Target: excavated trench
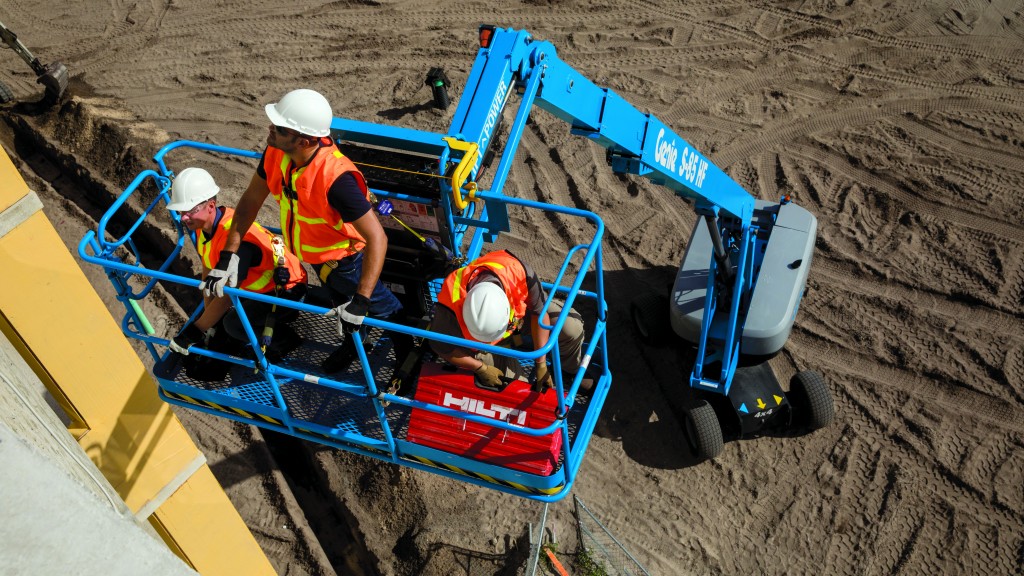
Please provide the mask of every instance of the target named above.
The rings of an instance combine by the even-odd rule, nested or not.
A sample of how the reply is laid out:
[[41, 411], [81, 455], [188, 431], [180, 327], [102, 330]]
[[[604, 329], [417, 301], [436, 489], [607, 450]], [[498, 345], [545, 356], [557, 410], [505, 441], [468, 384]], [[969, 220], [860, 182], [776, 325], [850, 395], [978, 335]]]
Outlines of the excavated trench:
[[[49, 184], [56, 193], [40, 194], [42, 201], [58, 204], [47, 206], [47, 212], [71, 210], [87, 229], [96, 230], [98, 221], [117, 196], [140, 170], [153, 166], [149, 161], [159, 145], [136, 141], [131, 130], [124, 122], [102, 118], [95, 108], [76, 99], [65, 99], [57, 109], [41, 113], [24, 106], [0, 110], [8, 129], [0, 126], [3, 143], [21, 162], [21, 169]], [[275, 462], [268, 463], [279, 469], [288, 484], [277, 489], [290, 491], [300, 509], [301, 518], [297, 518], [294, 510], [290, 511], [293, 520], [307, 524], [299, 532], [313, 535], [318, 542], [301, 542], [295, 556], [304, 558], [301, 571], [324, 574], [375, 575], [384, 563], [368, 550], [353, 514], [332, 492], [325, 472], [311, 449], [305, 442], [289, 436], [253, 428], [255, 442], [264, 441]], [[199, 302], [198, 292], [182, 285], [163, 283], [151, 293], [151, 303], [168, 315], [172, 326], [180, 326], [187, 319], [182, 310], [192, 310]], [[169, 226], [158, 226], [146, 221], [132, 235], [142, 262], [160, 262], [174, 249], [175, 241]], [[116, 237], [125, 232], [155, 195], [155, 190], [140, 189], [139, 199], [128, 202], [108, 225], [108, 231]], [[194, 262], [179, 257], [168, 272], [194, 277]], [[102, 276], [86, 271], [98, 291], [113, 289]], [[113, 297], [104, 297], [118, 322], [123, 311]], [[320, 548], [330, 565], [309, 560], [312, 548]], [[142, 360], [152, 369], [152, 362], [144, 352]], [[62, 235], [68, 233], [57, 226]]]

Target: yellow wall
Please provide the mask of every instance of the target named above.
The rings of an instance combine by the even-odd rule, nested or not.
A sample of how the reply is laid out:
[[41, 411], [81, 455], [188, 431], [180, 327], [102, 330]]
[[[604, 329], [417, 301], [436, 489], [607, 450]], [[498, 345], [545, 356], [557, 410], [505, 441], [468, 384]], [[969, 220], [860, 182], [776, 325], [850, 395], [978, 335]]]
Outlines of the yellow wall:
[[[0, 285], [0, 327], [72, 417], [72, 434], [135, 514], [152, 507], [151, 502], [166, 498], [148, 518], [174, 551], [202, 574], [274, 574], [273, 568], [203, 460], [201, 454], [167, 404], [158, 398], [155, 384], [41, 209], [14, 219], [15, 226], [0, 238], [0, 268], [5, 279]], [[0, 148], [0, 214], [7, 214], [7, 228], [11, 228], [11, 213], [38, 203], [4, 151]]]

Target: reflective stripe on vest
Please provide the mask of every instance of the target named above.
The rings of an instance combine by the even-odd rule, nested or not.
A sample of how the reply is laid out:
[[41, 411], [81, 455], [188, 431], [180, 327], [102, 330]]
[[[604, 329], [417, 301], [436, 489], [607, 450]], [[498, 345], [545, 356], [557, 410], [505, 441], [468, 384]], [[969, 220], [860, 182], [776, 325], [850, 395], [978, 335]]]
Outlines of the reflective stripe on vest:
[[[331, 185], [343, 174], [352, 173], [369, 202], [370, 194], [362, 175], [351, 161], [342, 154], [333, 143], [329, 146], [323, 145], [330, 153], [317, 152], [307, 166], [290, 171], [291, 158], [279, 150], [271, 147], [267, 149], [264, 164], [269, 189], [279, 203], [279, 216], [287, 247], [302, 260], [314, 265], [346, 257], [362, 249], [366, 242], [352, 224], [343, 221], [327, 200], [327, 194]], [[292, 194], [285, 194], [285, 186]]]
[[499, 279], [510, 305], [509, 327], [500, 338], [488, 344], [495, 344], [510, 336], [521, 328], [526, 314], [526, 302], [529, 295], [524, 268], [516, 258], [505, 250], [490, 253], [451, 273], [446, 279], [438, 296], [438, 303], [443, 305], [454, 313], [464, 337], [470, 340], [474, 340], [466, 326], [463, 313], [464, 301], [467, 291], [465, 287], [484, 269], [493, 272]]
[[[273, 289], [273, 273], [275, 266], [272, 244], [273, 234], [259, 224], [254, 222], [242, 240], [258, 247], [262, 255], [260, 264], [249, 269], [246, 276], [237, 287], [249, 291], [265, 293]], [[204, 265], [211, 270], [216, 267], [213, 261], [214, 254], [219, 255], [226, 241], [228, 231], [232, 223], [234, 210], [230, 208], [225, 208], [211, 238], [207, 238], [201, 229], [197, 234], [197, 249]], [[285, 288], [289, 289], [306, 281], [306, 273], [298, 259], [292, 254], [286, 252], [285, 256], [291, 279]]]
[[[453, 287], [451, 293], [452, 303], [458, 302], [462, 297], [462, 279], [465, 272], [469, 270], [469, 266], [467, 266], [456, 270]], [[475, 262], [470, 264], [473, 266], [486, 266], [496, 271], [505, 269], [504, 265], [494, 262]]]

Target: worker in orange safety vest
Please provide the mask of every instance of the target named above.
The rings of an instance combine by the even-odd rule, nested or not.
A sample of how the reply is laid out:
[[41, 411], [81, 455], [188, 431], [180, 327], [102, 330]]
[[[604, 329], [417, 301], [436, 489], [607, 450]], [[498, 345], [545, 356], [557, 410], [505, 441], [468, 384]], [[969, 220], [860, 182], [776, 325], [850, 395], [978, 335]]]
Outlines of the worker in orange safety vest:
[[[551, 325], [551, 317], [556, 317], [562, 310], [557, 302], [552, 302], [547, 313], [542, 314], [546, 296], [536, 273], [508, 250], [501, 250], [486, 254], [449, 274], [442, 285], [430, 331], [499, 346], [512, 345], [511, 339], [525, 329], [535, 351], [548, 344], [550, 330], [543, 328], [540, 324]], [[453, 365], [474, 372], [478, 383], [483, 387], [499, 389], [503, 386], [502, 378], [527, 380], [524, 370], [518, 361], [512, 358], [446, 344], [431, 340], [431, 346], [437, 354]], [[582, 319], [575, 310], [571, 310], [557, 340], [562, 373], [574, 373], [579, 369], [584, 335]], [[534, 389], [541, 392], [552, 386], [552, 372], [545, 354], [534, 362]]]
[[[181, 222], [196, 235], [196, 247], [202, 262], [202, 278], [207, 279], [214, 266], [214, 259], [225, 244], [234, 214], [231, 208], [217, 207], [216, 196], [221, 190], [210, 174], [202, 168], [190, 167], [181, 171], [174, 179], [168, 209], [179, 213]], [[248, 231], [239, 247], [239, 274], [243, 279], [238, 288], [265, 294], [272, 294], [291, 300], [300, 300], [306, 292], [307, 275], [297, 257], [281, 247], [275, 249], [274, 234], [256, 223]], [[207, 333], [220, 323], [230, 336], [241, 341], [249, 341], [229, 298], [210, 295], [205, 298], [203, 314], [171, 340], [170, 349], [187, 356], [190, 345], [208, 341]], [[286, 324], [278, 324], [269, 350], [271, 355], [282, 356], [299, 345], [302, 339]], [[244, 305], [247, 318], [256, 333], [260, 333], [271, 312], [272, 305], [255, 301], [245, 301]], [[282, 314], [295, 312], [289, 309]], [[283, 258], [283, 266], [278, 263]]]
[[[343, 338], [343, 344], [325, 359], [322, 366], [328, 374], [346, 369], [357, 356], [350, 334], [360, 329], [366, 315], [400, 322], [404, 320], [401, 303], [379, 279], [388, 245], [387, 237], [371, 205], [371, 196], [363, 175], [330, 138], [333, 115], [330, 105], [322, 95], [308, 88], [288, 92], [279, 102], [265, 106], [266, 113], [271, 122], [267, 136], [267, 147], [248, 187], [237, 204], [234, 221], [215, 267], [201, 287], [205, 294], [222, 293], [225, 286], [238, 286], [237, 252], [241, 239], [252, 224], [265, 199], [271, 195], [278, 203], [281, 227], [287, 247], [302, 261], [311, 265], [330, 292], [336, 306], [328, 315], [337, 318], [339, 336]], [[396, 348], [412, 339], [395, 335]]]

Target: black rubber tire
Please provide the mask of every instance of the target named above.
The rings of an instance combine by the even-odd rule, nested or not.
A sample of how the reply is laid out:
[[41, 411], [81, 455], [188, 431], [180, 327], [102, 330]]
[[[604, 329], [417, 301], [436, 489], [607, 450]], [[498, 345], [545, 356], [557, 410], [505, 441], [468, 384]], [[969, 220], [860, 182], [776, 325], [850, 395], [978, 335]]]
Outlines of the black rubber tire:
[[672, 332], [669, 316], [669, 302], [666, 296], [647, 292], [640, 295], [631, 302], [630, 311], [634, 327], [641, 341], [648, 345], [655, 346], [662, 346], [670, 339]]
[[685, 431], [687, 440], [694, 455], [699, 461], [709, 460], [718, 456], [722, 452], [724, 445], [722, 430], [716, 414], [712, 406], [705, 400], [699, 400], [697, 404], [685, 411]]
[[834, 421], [835, 411], [832, 396], [824, 377], [818, 372], [810, 370], [805, 370], [794, 375], [791, 381], [790, 392], [790, 398], [794, 411], [794, 423], [813, 431], [829, 426]]
[[0, 81], [0, 105], [5, 104], [14, 100], [13, 92], [10, 89], [4, 82]]

